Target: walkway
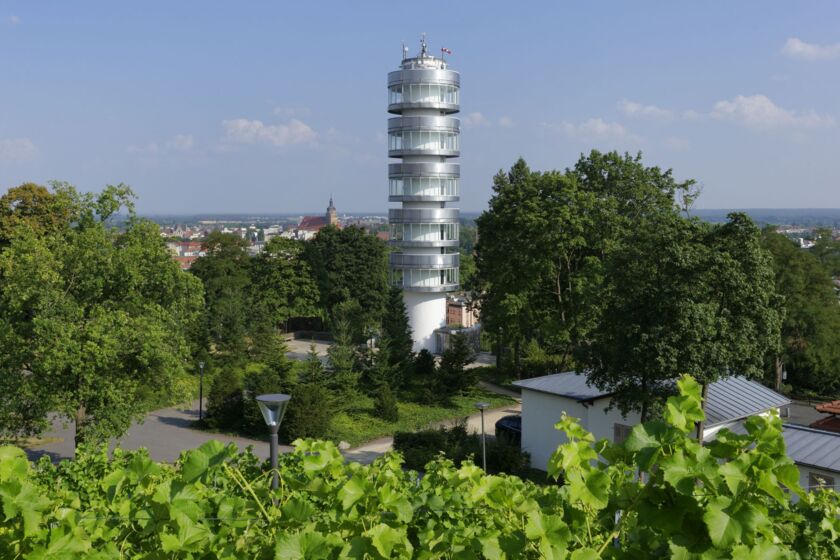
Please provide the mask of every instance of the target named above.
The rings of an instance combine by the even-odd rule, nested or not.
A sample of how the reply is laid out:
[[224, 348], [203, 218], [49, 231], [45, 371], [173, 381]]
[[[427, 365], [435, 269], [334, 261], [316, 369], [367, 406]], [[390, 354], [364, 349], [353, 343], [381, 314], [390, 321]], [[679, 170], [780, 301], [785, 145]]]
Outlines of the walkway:
[[[142, 423], [134, 423], [123, 437], [111, 443], [111, 450], [119, 443], [120, 447], [127, 450], [135, 450], [143, 447], [148, 449], [152, 458], [158, 461], [173, 462], [178, 458], [182, 451], [195, 448], [210, 440], [217, 440], [223, 443], [235, 443], [241, 450], [252, 445], [256, 455], [262, 458], [268, 458], [268, 442], [193, 429], [190, 424], [198, 419], [198, 400], [191, 403], [191, 408], [170, 407], [151, 412]], [[43, 434], [45, 440], [58, 439], [52, 443], [33, 446], [26, 451], [29, 457], [34, 460], [43, 455], [49, 456], [55, 461], [73, 457], [73, 448], [74, 426], [72, 422], [65, 427], [59, 420], [55, 419], [51, 430]], [[290, 451], [291, 447], [281, 445], [281, 452]]]

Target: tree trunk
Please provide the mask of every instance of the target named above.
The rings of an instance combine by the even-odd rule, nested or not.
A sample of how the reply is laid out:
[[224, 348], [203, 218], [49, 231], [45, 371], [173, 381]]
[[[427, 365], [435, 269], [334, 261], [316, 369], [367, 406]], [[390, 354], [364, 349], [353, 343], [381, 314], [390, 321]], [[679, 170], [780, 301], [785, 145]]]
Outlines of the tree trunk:
[[[705, 418], [697, 423], [697, 438], [702, 446], [703, 440], [703, 435], [705, 422]], [[701, 386], [701, 408], [704, 412], [707, 393], [708, 383], [703, 383]]]
[[521, 361], [521, 343], [519, 339], [517, 339], [514, 345], [514, 366], [518, 380], [522, 378]]
[[777, 392], [781, 392], [782, 385], [783, 379], [782, 380], [783, 365], [780, 354], [775, 357], [775, 389]]
[[84, 405], [80, 405], [74, 416], [75, 423], [74, 444], [74, 451], [85, 441], [85, 429], [84, 429], [87, 417], [86, 413], [86, 409]]

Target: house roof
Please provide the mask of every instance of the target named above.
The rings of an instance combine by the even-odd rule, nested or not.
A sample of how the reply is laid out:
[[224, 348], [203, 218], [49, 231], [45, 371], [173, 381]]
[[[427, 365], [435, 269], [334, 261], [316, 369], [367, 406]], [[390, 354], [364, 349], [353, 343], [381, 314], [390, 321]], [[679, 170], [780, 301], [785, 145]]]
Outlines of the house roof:
[[795, 463], [840, 473], [840, 434], [808, 427], [790, 424], [784, 424], [783, 431], [787, 454]]
[[820, 412], [834, 414], [840, 414], [840, 400], [835, 400], [828, 402], [815, 405], [815, 409]]
[[[764, 412], [770, 409], [791, 404], [789, 399], [755, 382], [742, 377], [733, 376], [711, 383], [708, 388], [707, 397], [704, 407], [706, 415], [706, 428]], [[600, 390], [589, 384], [586, 375], [576, 372], [566, 372], [513, 382], [517, 386], [526, 389], [573, 399], [582, 402], [590, 402], [611, 396], [615, 393]]]
[[739, 376], [732, 376], [709, 384], [704, 409], [706, 416], [706, 426], [712, 426], [736, 419], [743, 418], [766, 411], [770, 409], [789, 405], [791, 401], [784, 396], [758, 383]]
[[812, 428], [819, 429], [825, 431], [840, 433], [840, 418], [834, 415], [829, 415], [831, 416], [826, 416], [808, 425]]
[[324, 216], [303, 216], [299, 224], [297, 229], [302, 230], [319, 230], [324, 227], [328, 224], [327, 218]]
[[569, 398], [579, 401], [591, 401], [611, 396], [613, 392], [605, 392], [590, 384], [586, 375], [573, 371], [514, 381], [513, 385], [526, 389]]

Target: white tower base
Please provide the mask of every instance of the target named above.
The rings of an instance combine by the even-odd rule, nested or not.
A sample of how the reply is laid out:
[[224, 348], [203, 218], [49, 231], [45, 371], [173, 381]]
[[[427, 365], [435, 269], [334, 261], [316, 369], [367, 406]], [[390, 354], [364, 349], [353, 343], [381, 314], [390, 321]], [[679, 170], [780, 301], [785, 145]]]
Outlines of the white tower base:
[[403, 295], [414, 342], [413, 347], [414, 353], [426, 348], [430, 352], [435, 353], [437, 349], [434, 331], [446, 325], [446, 295], [442, 293], [414, 292], [404, 291]]

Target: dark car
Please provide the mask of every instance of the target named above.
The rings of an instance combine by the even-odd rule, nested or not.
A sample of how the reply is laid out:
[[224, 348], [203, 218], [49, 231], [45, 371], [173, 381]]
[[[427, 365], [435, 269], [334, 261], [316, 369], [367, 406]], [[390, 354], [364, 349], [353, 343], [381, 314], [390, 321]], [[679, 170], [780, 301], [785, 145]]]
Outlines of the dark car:
[[521, 444], [521, 415], [508, 415], [498, 420], [495, 424], [495, 434], [498, 439], [503, 439], [509, 442], [517, 445]]

